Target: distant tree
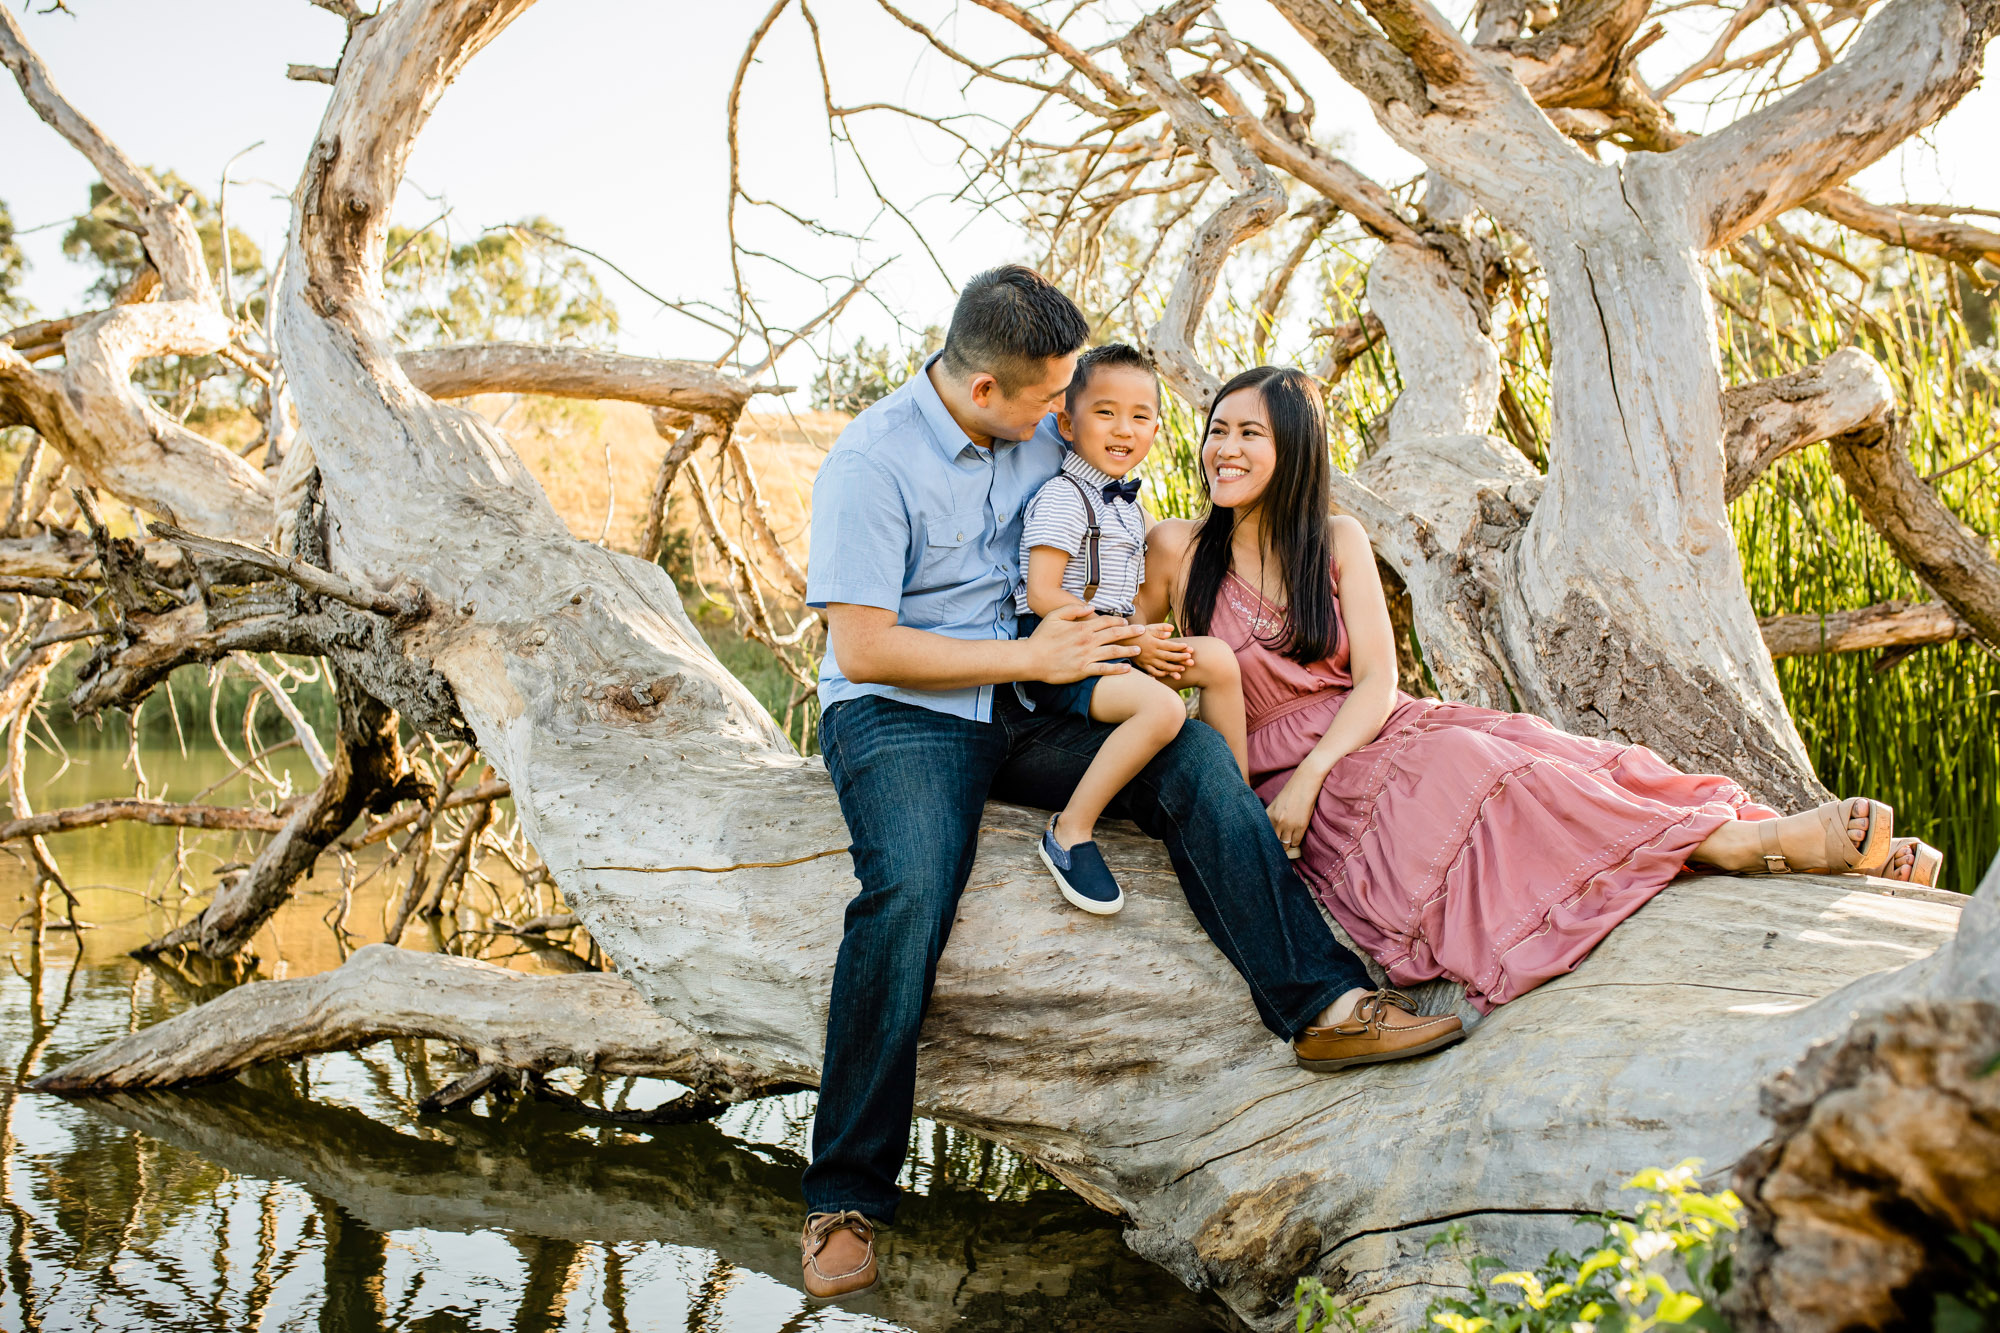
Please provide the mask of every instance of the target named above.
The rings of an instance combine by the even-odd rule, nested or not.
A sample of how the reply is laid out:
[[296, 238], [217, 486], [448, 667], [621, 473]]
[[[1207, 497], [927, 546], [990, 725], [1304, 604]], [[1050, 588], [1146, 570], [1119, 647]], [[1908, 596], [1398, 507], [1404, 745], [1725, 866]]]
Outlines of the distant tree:
[[934, 324], [924, 330], [920, 346], [897, 350], [885, 344], [877, 346], [860, 337], [851, 352], [831, 354], [824, 363], [822, 373], [813, 386], [813, 403], [816, 408], [856, 414], [894, 390], [913, 375], [943, 345], [944, 331]]
[[17, 245], [11, 215], [4, 201], [0, 201], [0, 321], [12, 321], [24, 318], [31, 313], [31, 308], [25, 300], [18, 295], [16, 289], [28, 266], [26, 259]]
[[[108, 299], [133, 278], [145, 262], [137, 218], [132, 209], [100, 180], [91, 184], [88, 208], [63, 235], [63, 254], [99, 271], [90, 294]], [[210, 274], [219, 278], [224, 260], [221, 214], [215, 202], [173, 171], [154, 173], [162, 189], [182, 204], [195, 225]], [[229, 230], [228, 260], [232, 278], [250, 280], [237, 288], [237, 295], [254, 294], [257, 307], [251, 317], [261, 314], [263, 259], [260, 249], [247, 234], [232, 226]]]
[[562, 229], [543, 216], [489, 229], [455, 247], [439, 230], [390, 229], [384, 284], [402, 341], [418, 346], [496, 340], [601, 344], [610, 342], [620, 328], [616, 310], [587, 265], [564, 246]]

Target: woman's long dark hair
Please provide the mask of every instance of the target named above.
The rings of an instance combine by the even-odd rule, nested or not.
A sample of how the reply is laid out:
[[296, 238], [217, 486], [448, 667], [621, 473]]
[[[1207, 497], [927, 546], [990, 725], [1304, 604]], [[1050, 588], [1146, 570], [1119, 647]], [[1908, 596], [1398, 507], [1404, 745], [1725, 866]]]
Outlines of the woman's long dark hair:
[[[1242, 372], [1225, 384], [1213, 399], [1201, 440], [1204, 449], [1217, 405], [1234, 392], [1253, 388], [1261, 397], [1272, 428], [1275, 457], [1274, 475], [1257, 503], [1266, 551], [1265, 569], [1276, 569], [1290, 614], [1277, 639], [1261, 641], [1299, 663], [1325, 660], [1335, 649], [1337, 616], [1331, 569], [1329, 451], [1323, 406], [1313, 380], [1298, 370], [1264, 365]], [[1207, 635], [1217, 599], [1230, 566], [1234, 511], [1212, 506], [1198, 526], [1181, 607], [1186, 635]], [[1209, 483], [1205, 464], [1201, 473], [1205, 490]]]

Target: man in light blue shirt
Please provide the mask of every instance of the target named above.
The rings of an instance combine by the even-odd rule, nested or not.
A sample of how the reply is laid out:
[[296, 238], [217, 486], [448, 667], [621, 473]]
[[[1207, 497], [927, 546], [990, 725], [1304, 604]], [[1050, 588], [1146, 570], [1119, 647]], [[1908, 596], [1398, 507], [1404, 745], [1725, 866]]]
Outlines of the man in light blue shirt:
[[[913, 1104], [918, 1032], [972, 858], [988, 796], [1052, 810], [1064, 805], [1110, 727], [1070, 713], [1032, 712], [1009, 684], [1027, 679], [1063, 683], [1128, 670], [1139, 628], [1073, 605], [1046, 617], [1027, 640], [1014, 637], [1023, 504], [1059, 470], [1062, 446], [1047, 417], [1068, 386], [1089, 326], [1072, 302], [1030, 269], [1010, 265], [978, 275], [961, 294], [942, 353], [847, 427], [815, 479], [807, 601], [825, 612], [830, 638], [820, 677], [822, 749], [846, 818], [860, 891], [850, 903], [834, 974], [802, 1240], [805, 1289], [817, 1298], [845, 1295], [875, 1282], [874, 1221], [893, 1219]], [[1371, 987], [1363, 966], [1333, 941], [1218, 733], [1190, 723], [1108, 808], [1165, 843], [1195, 915], [1243, 976], [1266, 1027], [1287, 1040], [1332, 1021]]]
[[[808, 596], [814, 606], [841, 603], [894, 611], [899, 625], [963, 641], [1013, 641], [1023, 507], [1060, 466], [1065, 446], [1050, 416], [1036, 416], [1024, 441], [994, 437], [976, 444], [956, 422], [932, 381], [935, 356], [919, 373], [855, 420], [842, 435], [815, 478], [813, 543]], [[822, 708], [871, 694], [982, 722], [990, 721], [994, 683], [916, 690], [882, 682], [858, 683], [842, 672], [837, 647], [826, 654], [820, 667], [819, 696]], [[1039, 392], [1026, 395], [1022, 415], [1046, 410]]]

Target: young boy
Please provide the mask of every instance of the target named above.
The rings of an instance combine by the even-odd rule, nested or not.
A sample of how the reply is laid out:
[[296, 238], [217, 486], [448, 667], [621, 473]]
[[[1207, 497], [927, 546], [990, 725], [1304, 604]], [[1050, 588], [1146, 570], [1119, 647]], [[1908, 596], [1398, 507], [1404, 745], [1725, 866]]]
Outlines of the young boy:
[[[1068, 446], [1059, 475], [1043, 485], [1025, 509], [1022, 547], [1024, 581], [1017, 593], [1020, 637], [1031, 635], [1040, 618], [1071, 604], [1088, 604], [1098, 615], [1130, 621], [1143, 580], [1147, 519], [1137, 503], [1140, 480], [1126, 478], [1148, 455], [1159, 425], [1159, 392], [1156, 374], [1144, 354], [1124, 344], [1106, 344], [1081, 355], [1056, 423]], [[1025, 683], [1023, 687], [1038, 711], [1071, 712], [1117, 726], [1089, 765], [1067, 806], [1050, 821], [1039, 850], [1067, 901], [1088, 912], [1107, 916], [1122, 909], [1123, 892], [1094, 844], [1094, 826], [1108, 804], [1179, 732], [1187, 713], [1175, 685], [1202, 687], [1201, 718], [1224, 736], [1241, 770], [1248, 770], [1244, 703], [1235, 654], [1221, 639], [1197, 638], [1170, 645], [1164, 623], [1146, 636], [1138, 662], [1143, 671], [1086, 678], [1071, 684]]]

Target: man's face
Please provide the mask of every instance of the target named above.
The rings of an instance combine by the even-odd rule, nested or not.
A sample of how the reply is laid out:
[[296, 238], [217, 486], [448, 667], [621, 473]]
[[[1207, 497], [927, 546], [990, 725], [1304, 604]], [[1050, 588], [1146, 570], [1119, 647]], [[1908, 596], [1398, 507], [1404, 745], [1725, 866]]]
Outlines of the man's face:
[[992, 375], [983, 373], [973, 377], [969, 394], [983, 432], [998, 441], [1024, 441], [1031, 437], [1041, 421], [1060, 404], [1072, 376], [1079, 352], [1043, 360], [1038, 378], [1020, 386], [1011, 394], [1005, 393]]

